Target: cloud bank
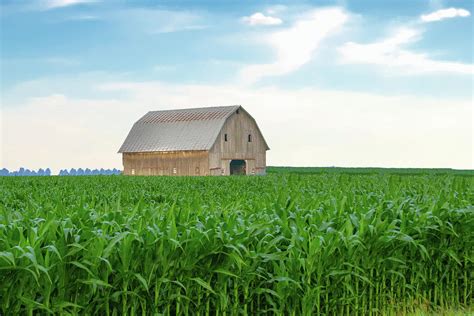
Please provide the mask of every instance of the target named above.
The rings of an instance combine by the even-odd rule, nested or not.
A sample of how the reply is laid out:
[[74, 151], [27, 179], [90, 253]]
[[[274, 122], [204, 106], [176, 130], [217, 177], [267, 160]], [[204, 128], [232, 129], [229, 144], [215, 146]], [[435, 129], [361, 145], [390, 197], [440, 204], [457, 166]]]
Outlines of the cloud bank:
[[261, 38], [261, 42], [270, 45], [276, 54], [276, 59], [273, 63], [249, 65], [243, 68], [240, 73], [241, 81], [248, 84], [254, 83], [267, 76], [276, 76], [286, 74], [296, 70], [311, 60], [313, 54], [322, 41], [341, 28], [346, 22], [349, 16], [342, 8], [328, 8], [322, 9], [314, 10], [298, 19], [292, 26], [286, 29], [272, 33], [266, 34]]
[[[254, 116], [271, 148], [268, 154], [268, 165], [321, 166], [364, 166], [472, 168], [472, 106], [470, 101], [442, 100], [424, 97], [401, 96], [395, 97], [363, 93], [309, 89], [253, 88], [231, 85], [176, 85], [153, 81], [145, 82], [123, 82], [102, 83], [99, 88], [110, 95], [114, 92], [122, 94], [126, 97], [90, 98], [74, 98], [59, 94], [51, 94], [41, 97], [28, 99], [19, 107], [6, 107], [3, 112], [3, 148], [0, 165], [13, 170], [20, 167], [37, 168], [48, 166], [55, 172], [65, 168], [121, 168], [121, 157], [117, 151], [135, 121], [148, 111], [188, 107], [241, 104]], [[36, 158], [31, 159], [32, 152]]]
[[396, 30], [393, 34], [386, 38], [375, 42], [364, 44], [352, 42], [348, 42], [338, 49], [341, 56], [341, 62], [348, 64], [358, 64], [377, 65], [385, 69], [389, 68], [396, 69], [398, 73], [405, 74], [436, 72], [441, 72], [463, 74], [474, 74], [474, 65], [449, 61], [435, 60], [431, 58], [426, 54], [412, 51], [405, 47], [420, 40], [421, 36], [421, 31], [412, 28], [402, 27]]

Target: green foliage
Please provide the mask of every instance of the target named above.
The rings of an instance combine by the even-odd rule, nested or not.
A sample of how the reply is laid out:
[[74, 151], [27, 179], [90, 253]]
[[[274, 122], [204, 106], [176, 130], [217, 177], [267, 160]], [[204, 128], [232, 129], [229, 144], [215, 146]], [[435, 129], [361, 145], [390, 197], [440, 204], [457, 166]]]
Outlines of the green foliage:
[[210, 314], [355, 315], [429, 313], [445, 310], [472, 311], [474, 256], [474, 177], [448, 174], [424, 173], [417, 175], [385, 173], [351, 174], [334, 172], [314, 174], [291, 174], [280, 171], [265, 177], [60, 177], [35, 178], [27, 177], [0, 178], [0, 314], [56, 314], [141, 315]]
[[378, 174], [384, 174], [415, 175], [455, 175], [474, 176], [474, 170], [451, 169], [447, 168], [438, 168], [434, 169], [422, 168], [384, 168], [370, 167], [366, 168], [354, 167], [267, 167], [267, 172], [271, 174], [293, 173], [294, 174], [352, 174], [359, 175]]

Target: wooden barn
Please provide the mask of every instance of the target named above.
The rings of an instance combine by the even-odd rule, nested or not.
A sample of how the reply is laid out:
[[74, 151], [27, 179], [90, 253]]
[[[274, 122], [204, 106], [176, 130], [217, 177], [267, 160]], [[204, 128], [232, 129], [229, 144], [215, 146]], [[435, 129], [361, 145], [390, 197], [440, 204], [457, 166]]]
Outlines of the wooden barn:
[[123, 174], [128, 175], [180, 175], [184, 176], [197, 175], [258, 175], [265, 174], [266, 168], [266, 152], [269, 148], [254, 118], [240, 106], [233, 106], [198, 108], [148, 112], [134, 124], [119, 151], [123, 156]]

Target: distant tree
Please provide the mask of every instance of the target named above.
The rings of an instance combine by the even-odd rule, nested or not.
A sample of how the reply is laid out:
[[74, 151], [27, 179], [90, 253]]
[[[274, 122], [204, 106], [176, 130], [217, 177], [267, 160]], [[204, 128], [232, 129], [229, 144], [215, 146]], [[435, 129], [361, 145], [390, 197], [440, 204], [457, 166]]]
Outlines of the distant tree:
[[10, 174], [11, 173], [7, 170], [9, 169], [3, 168], [0, 170], [0, 176], [9, 176]]
[[[76, 169], [72, 167], [69, 171], [66, 169], [61, 169], [58, 174], [60, 176], [71, 176], [94, 175], [120, 175], [122, 171], [115, 168], [111, 169], [103, 169], [105, 168], [97, 169], [90, 169], [88, 168], [84, 169], [80, 168]], [[28, 170], [23, 170], [23, 174], [25, 171], [31, 175], [35, 174], [40, 175], [51, 175], [51, 170], [48, 168], [44, 170], [40, 169], [36, 172]], [[8, 172], [8, 170], [0, 169], [0, 174], [1, 176], [3, 171], [3, 173]]]
[[41, 168], [37, 171], [37, 175], [40, 176], [44, 176], [45, 175], [45, 171]]

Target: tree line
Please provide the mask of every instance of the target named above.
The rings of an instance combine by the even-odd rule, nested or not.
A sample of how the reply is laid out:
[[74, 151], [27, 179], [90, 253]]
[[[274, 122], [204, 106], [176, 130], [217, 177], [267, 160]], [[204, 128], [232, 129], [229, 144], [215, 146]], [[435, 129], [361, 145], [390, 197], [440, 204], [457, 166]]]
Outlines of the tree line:
[[[74, 176], [97, 175], [117, 175], [121, 174], [121, 171], [115, 168], [111, 169], [90, 169], [88, 168], [84, 169], [80, 168], [76, 169], [72, 168], [70, 169], [61, 169], [58, 174], [60, 176]], [[51, 176], [51, 172], [50, 168], [43, 169], [41, 168], [37, 170], [32, 170], [22, 167], [15, 171], [10, 171], [6, 168], [0, 169], [0, 176]]]

